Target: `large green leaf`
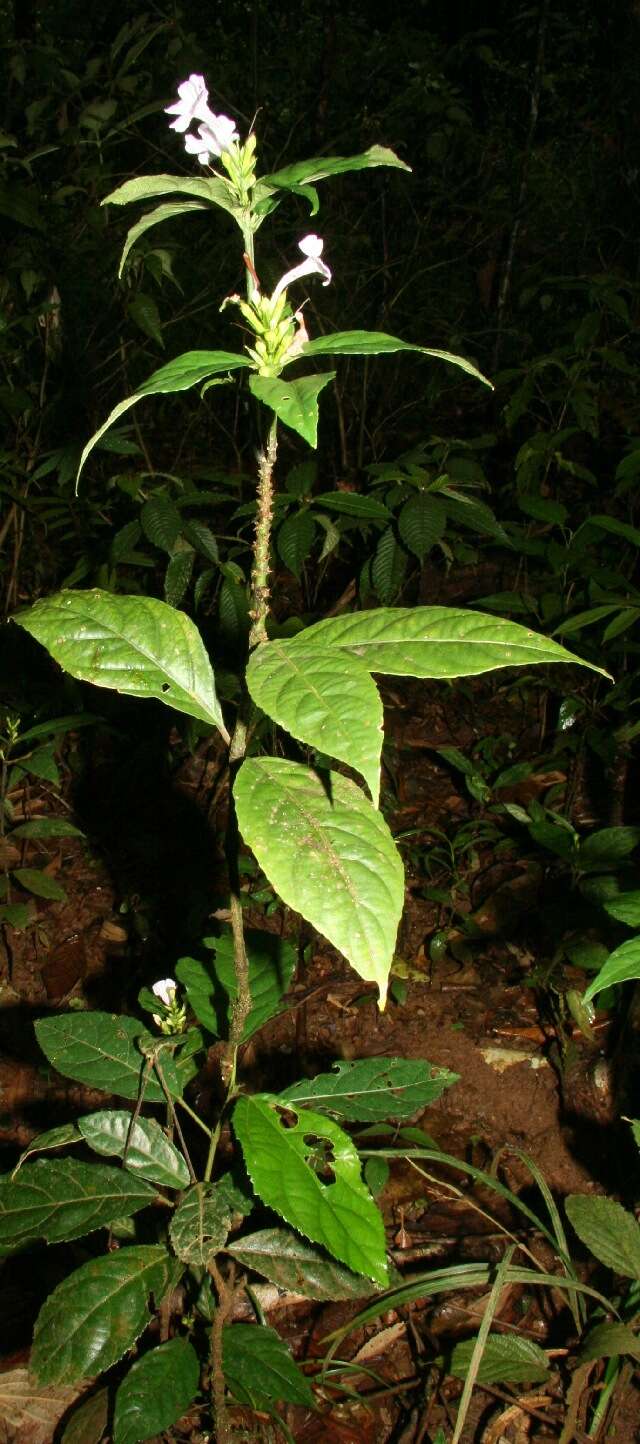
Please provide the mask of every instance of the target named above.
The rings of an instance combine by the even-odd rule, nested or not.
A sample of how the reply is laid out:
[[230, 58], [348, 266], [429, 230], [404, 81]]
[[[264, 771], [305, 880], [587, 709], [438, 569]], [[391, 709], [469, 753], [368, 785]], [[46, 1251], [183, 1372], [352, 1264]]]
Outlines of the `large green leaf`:
[[264, 1325], [237, 1324], [223, 1328], [223, 1370], [226, 1383], [236, 1399], [250, 1407], [272, 1410], [275, 1405], [285, 1402], [313, 1408], [314, 1396], [309, 1382], [292, 1359], [288, 1346], [273, 1329]]
[[634, 980], [640, 979], [640, 936], [627, 940], [611, 953], [584, 993], [583, 1002], [588, 1003], [605, 988]]
[[[236, 997], [237, 987], [232, 934], [229, 930], [216, 939], [205, 939], [204, 944], [215, 951], [215, 958], [205, 962], [191, 958], [180, 959], [175, 969], [175, 975], [187, 991], [189, 1002], [199, 1022], [215, 1036], [228, 1036], [230, 1005]], [[252, 1005], [243, 1030], [243, 1042], [249, 1038], [279, 1011], [282, 996], [287, 991], [295, 968], [296, 955], [293, 945], [276, 935], [252, 930], [244, 934], [249, 966], [249, 981]]]
[[546, 664], [558, 662], [580, 664], [608, 676], [604, 670], [570, 653], [556, 642], [517, 623], [470, 610], [437, 606], [412, 608], [384, 608], [328, 618], [315, 624], [290, 641], [289, 646], [314, 645], [347, 649], [361, 658], [371, 672], [422, 677], [454, 677], [477, 674], [508, 666]]
[[134, 1121], [128, 1110], [102, 1110], [79, 1118], [77, 1126], [82, 1136], [90, 1147], [99, 1154], [121, 1158], [129, 1172], [158, 1185], [176, 1189], [186, 1188], [190, 1182], [190, 1175], [185, 1160], [155, 1120], [140, 1116]]
[[414, 352], [447, 362], [458, 367], [491, 388], [493, 384], [483, 375], [473, 363], [466, 358], [453, 353], [409, 343], [385, 333], [362, 330], [352, 330], [341, 332], [335, 332], [304, 343], [295, 359], [319, 356], [346, 355], [375, 355], [399, 352]]
[[161, 601], [141, 596], [120, 596], [95, 589], [91, 591], [63, 591], [37, 602], [30, 610], [18, 614], [14, 619], [42, 644], [66, 672], [77, 678], [133, 696], [156, 699], [180, 711], [217, 727], [228, 739], [215, 687], [214, 674], [199, 632], [189, 617]]
[[170, 394], [189, 389], [205, 379], [243, 367], [252, 367], [250, 357], [240, 354], [221, 351], [192, 351], [184, 353], [159, 369], [135, 392], [116, 405], [100, 428], [95, 432], [83, 449], [77, 473], [78, 479], [90, 453], [104, 434], [128, 409], [146, 396], [158, 394]]
[[134, 1179], [121, 1169], [98, 1163], [83, 1163], [74, 1158], [47, 1160], [41, 1159], [24, 1167], [13, 1181], [10, 1177], [0, 1178], [0, 1248], [16, 1247], [28, 1241], [41, 1238], [50, 1243], [73, 1239], [107, 1226], [120, 1216], [128, 1216], [153, 1202], [156, 1193], [146, 1182]]
[[330, 156], [315, 157], [290, 164], [276, 172], [260, 177], [259, 187], [288, 188], [314, 182], [343, 173], [384, 166], [398, 168], [411, 173], [411, 167], [399, 158], [390, 148], [374, 145], [365, 152], [350, 157]]
[[279, 1288], [319, 1301], [355, 1300], [371, 1294], [373, 1286], [369, 1279], [354, 1273], [302, 1239], [292, 1230], [280, 1228], [268, 1228], [244, 1237], [238, 1242], [227, 1246], [227, 1250], [243, 1267], [251, 1269], [267, 1278]]
[[113, 1444], [138, 1444], [171, 1428], [187, 1410], [198, 1392], [200, 1372], [198, 1356], [187, 1338], [177, 1337], [154, 1348], [134, 1363], [117, 1390], [114, 1419]]
[[220, 1189], [217, 1184], [196, 1183], [185, 1195], [174, 1215], [170, 1228], [170, 1235], [173, 1248], [178, 1258], [189, 1265], [207, 1267], [211, 1257], [216, 1255], [224, 1246], [231, 1227], [232, 1209], [225, 1191]]
[[290, 647], [286, 641], [273, 640], [260, 646], [252, 652], [246, 675], [247, 686], [253, 699], [262, 710], [299, 740], [347, 763], [362, 774], [367, 783], [376, 807], [379, 798], [383, 713], [380, 696], [367, 668], [352, 656], [334, 649], [315, 647]]
[[279, 420], [303, 437], [311, 447], [316, 448], [319, 411], [318, 406], [318, 396], [327, 384], [335, 378], [336, 372], [328, 372], [305, 377], [291, 381], [252, 375], [249, 382], [250, 389], [254, 396], [273, 411]]
[[310, 1111], [281, 1106], [277, 1097], [258, 1095], [239, 1097], [233, 1116], [233, 1125], [241, 1145], [248, 1174], [259, 1197], [306, 1237], [321, 1245], [354, 1272], [363, 1274], [384, 1286], [388, 1278], [383, 1220], [361, 1176], [360, 1159], [352, 1141], [332, 1120]]
[[227, 181], [217, 177], [176, 176], [168, 174], [160, 174], [155, 176], [145, 176], [135, 177], [125, 182], [101, 201], [102, 205], [112, 204], [121, 205], [155, 198], [161, 195], [172, 194], [190, 195], [205, 203], [215, 204], [234, 214], [235, 208], [233, 193]]
[[616, 1273], [640, 1281], [640, 1225], [631, 1213], [614, 1200], [601, 1196], [571, 1195], [565, 1201], [566, 1212], [577, 1235], [598, 1260]]
[[371, 1058], [334, 1064], [334, 1071], [292, 1085], [279, 1095], [281, 1100], [335, 1114], [346, 1121], [372, 1122], [407, 1119], [440, 1097], [444, 1091], [458, 1081], [458, 1075], [424, 1061], [407, 1061], [400, 1058]]
[[200, 201], [183, 202], [167, 203], [159, 206], [144, 216], [128, 231], [121, 257], [118, 274], [118, 278], [121, 279], [128, 255], [137, 241], [148, 229], [165, 220], [174, 218], [176, 216], [192, 212], [205, 210], [206, 206]]
[[164, 1247], [139, 1245], [120, 1249], [116, 1252], [84, 1264], [61, 1283], [46, 1300], [36, 1323], [30, 1367], [39, 1383], [74, 1382], [83, 1378], [92, 1378], [109, 1368], [127, 1352], [149, 1323], [149, 1299], [152, 1294], [157, 1306], [178, 1280], [183, 1269]]
[[[517, 1384], [530, 1383], [548, 1378], [549, 1362], [546, 1354], [535, 1341], [515, 1335], [504, 1335], [492, 1334], [486, 1341], [477, 1372], [477, 1382], [488, 1384], [503, 1382]], [[476, 1343], [476, 1338], [457, 1344], [453, 1350], [449, 1370], [453, 1377], [465, 1379]]]
[[403, 864], [385, 820], [354, 783], [333, 772], [321, 777], [302, 765], [276, 758], [245, 759], [235, 781], [234, 794], [240, 830], [272, 885], [286, 904], [299, 912], [340, 950], [363, 979], [378, 983], [381, 1007], [385, 1005], [387, 984], [404, 897]]
[[[152, 1046], [155, 1040], [142, 1023], [130, 1017], [97, 1012], [83, 1014], [71, 1013], [39, 1019], [35, 1024], [36, 1035], [41, 1048], [51, 1064], [62, 1074], [86, 1085], [128, 1098], [137, 1098], [144, 1073], [145, 1061], [141, 1051], [141, 1045]], [[167, 1086], [174, 1096], [179, 1096], [181, 1091], [173, 1060], [167, 1052], [163, 1050], [161, 1067]], [[155, 1076], [152, 1072], [147, 1081], [145, 1096], [147, 1101], [164, 1101], [164, 1094]]]

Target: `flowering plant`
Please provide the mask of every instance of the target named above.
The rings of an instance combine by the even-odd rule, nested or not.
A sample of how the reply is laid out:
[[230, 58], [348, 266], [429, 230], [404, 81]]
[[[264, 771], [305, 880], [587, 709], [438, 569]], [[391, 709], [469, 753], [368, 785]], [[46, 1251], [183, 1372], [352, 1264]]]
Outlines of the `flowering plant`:
[[[408, 1119], [456, 1080], [445, 1070], [397, 1059], [362, 1059], [279, 1092], [250, 1095], [241, 1076], [246, 1043], [281, 1006], [297, 960], [288, 938], [245, 934], [239, 876], [240, 838], [250, 848], [278, 896], [341, 953], [384, 1005], [404, 893], [402, 860], [379, 806], [383, 711], [374, 673], [449, 678], [519, 664], [577, 661], [558, 644], [510, 621], [445, 607], [393, 608], [326, 617], [284, 641], [269, 635], [271, 540], [279, 426], [288, 427], [316, 446], [319, 397], [336, 373], [313, 370], [316, 358], [406, 352], [451, 363], [476, 380], [486, 380], [468, 359], [381, 333], [352, 329], [311, 338], [288, 294], [304, 280], [332, 281], [321, 237], [312, 231], [298, 243], [303, 257], [267, 292], [256, 269], [255, 238], [265, 220], [291, 192], [319, 209], [318, 182], [334, 175], [381, 166], [409, 169], [393, 152], [377, 145], [360, 155], [315, 158], [257, 177], [255, 134], [242, 141], [232, 119], [212, 112], [203, 76], [191, 74], [167, 109], [173, 128], [206, 175], [136, 177], [106, 197], [115, 206], [173, 195], [136, 222], [124, 242], [123, 265], [140, 236], [169, 217], [220, 208], [240, 228], [247, 292], [222, 301], [237, 306], [250, 334], [243, 351], [191, 350], [165, 365], [118, 405], [85, 447], [81, 467], [108, 426], [141, 400], [240, 373], [268, 417], [257, 469], [248, 662], [238, 703], [223, 713], [205, 644], [187, 614], [153, 598], [66, 589], [16, 618], [73, 676], [136, 696], [153, 698], [218, 730], [227, 751], [231, 802], [226, 848], [230, 885], [228, 927], [202, 944], [209, 957], [179, 959], [174, 974], [139, 995], [158, 1031], [152, 1033], [136, 1018], [90, 1013], [40, 1019], [35, 1032], [50, 1063], [69, 1077], [137, 1102], [133, 1111], [106, 1108], [32, 1144], [29, 1154], [82, 1141], [113, 1164], [55, 1159], [25, 1163], [0, 1193], [0, 1242], [66, 1239], [105, 1225], [123, 1244], [104, 1258], [92, 1258], [55, 1289], [38, 1319], [31, 1366], [42, 1384], [66, 1383], [110, 1369], [133, 1347], [149, 1322], [148, 1297], [160, 1305], [180, 1283], [186, 1302], [181, 1328], [167, 1338], [167, 1305], [162, 1343], [138, 1357], [116, 1382], [114, 1444], [170, 1429], [198, 1393], [202, 1358], [218, 1442], [230, 1441], [233, 1400], [272, 1412], [280, 1401], [312, 1406], [312, 1384], [274, 1331], [233, 1323], [239, 1267], [311, 1298], [350, 1297], [388, 1284], [384, 1226], [344, 1123]], [[253, 732], [259, 714], [311, 750], [337, 760], [329, 773], [266, 751]], [[257, 1199], [280, 1215], [284, 1226], [235, 1238]], [[219, 1072], [201, 1107], [191, 1086], [205, 1060]], [[245, 1181], [226, 1167], [230, 1122], [242, 1153]], [[144, 1209], [147, 1220], [139, 1234], [129, 1220]], [[164, 1110], [164, 1128], [146, 1107]], [[160, 1214], [158, 1243], [147, 1242]]]

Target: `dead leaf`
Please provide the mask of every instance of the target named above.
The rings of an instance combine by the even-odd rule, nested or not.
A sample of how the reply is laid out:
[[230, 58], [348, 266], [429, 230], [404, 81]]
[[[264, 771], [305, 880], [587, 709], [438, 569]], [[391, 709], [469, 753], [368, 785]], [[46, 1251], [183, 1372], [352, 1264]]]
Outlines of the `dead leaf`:
[[89, 1385], [85, 1382], [80, 1386], [40, 1386], [34, 1382], [27, 1369], [18, 1368], [0, 1375], [0, 1444], [50, 1444], [59, 1420], [73, 1402], [83, 1394]]

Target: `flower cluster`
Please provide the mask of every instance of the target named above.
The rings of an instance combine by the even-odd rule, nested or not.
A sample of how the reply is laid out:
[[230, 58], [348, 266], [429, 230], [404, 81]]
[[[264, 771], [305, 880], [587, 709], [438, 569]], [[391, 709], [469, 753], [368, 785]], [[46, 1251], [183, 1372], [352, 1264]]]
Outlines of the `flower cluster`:
[[290, 284], [306, 275], [321, 274], [325, 287], [332, 279], [331, 270], [321, 258], [323, 242], [316, 234], [309, 234], [298, 243], [305, 259], [282, 276], [270, 296], [264, 296], [257, 284], [246, 301], [237, 295], [229, 296], [224, 304], [237, 304], [256, 337], [254, 346], [246, 349], [256, 364], [259, 374], [266, 376], [277, 376], [285, 363], [292, 360], [300, 351], [307, 336], [301, 309], [294, 313], [288, 301], [287, 290]]
[[200, 121], [197, 134], [185, 134], [185, 147], [188, 153], [197, 156], [201, 165], [209, 164], [212, 156], [219, 158], [240, 138], [233, 120], [226, 116], [213, 114], [208, 104], [208, 91], [203, 77], [193, 73], [189, 78], [178, 86], [178, 101], [165, 108], [166, 113], [176, 116], [169, 126], [180, 134], [186, 132], [194, 120]]
[[186, 1008], [177, 1001], [177, 982], [172, 978], [166, 978], [158, 981], [153, 985], [151, 990], [164, 1006], [163, 1015], [153, 1013], [153, 1019], [163, 1034], [169, 1035], [175, 1033], [184, 1032], [186, 1025]]

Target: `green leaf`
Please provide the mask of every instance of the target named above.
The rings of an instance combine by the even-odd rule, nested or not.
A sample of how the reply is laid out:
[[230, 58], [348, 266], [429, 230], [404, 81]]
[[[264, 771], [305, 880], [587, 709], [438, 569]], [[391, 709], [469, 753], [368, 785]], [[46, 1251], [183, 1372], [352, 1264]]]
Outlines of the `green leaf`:
[[60, 1438], [60, 1444], [100, 1444], [107, 1429], [109, 1413], [109, 1389], [105, 1387], [88, 1396], [73, 1411]]
[[[228, 1036], [230, 1007], [237, 994], [233, 941], [231, 932], [224, 932], [220, 938], [205, 941], [214, 949], [215, 958], [205, 963], [193, 958], [180, 958], [175, 969], [176, 977], [186, 989], [189, 1002], [199, 1022], [215, 1036]], [[244, 1027], [242, 1041], [246, 1041], [280, 1010], [282, 996], [288, 990], [295, 968], [296, 954], [293, 946], [278, 936], [261, 931], [248, 931], [245, 936], [249, 967], [249, 980], [252, 1006]]]
[[[486, 1342], [477, 1373], [477, 1381], [482, 1384], [503, 1383], [532, 1383], [547, 1378], [549, 1370], [547, 1354], [534, 1341], [517, 1335], [505, 1335], [491, 1334]], [[462, 1379], [466, 1377], [476, 1341], [472, 1339], [455, 1345], [448, 1370], [453, 1377]]]
[[614, 896], [609, 899], [603, 900], [602, 905], [606, 912], [610, 914], [613, 918], [630, 926], [640, 928], [640, 891], [631, 891]]
[[228, 741], [216, 692], [213, 671], [199, 633], [190, 618], [159, 600], [140, 596], [119, 596], [97, 590], [87, 591], [64, 591], [37, 602], [31, 609], [16, 616], [15, 620], [48, 650], [61, 667], [76, 678], [129, 695], [155, 699], [217, 727]]
[[199, 1360], [194, 1348], [186, 1338], [177, 1337], [154, 1348], [134, 1363], [117, 1390], [115, 1406], [113, 1444], [136, 1444], [171, 1428], [187, 1410], [198, 1392], [200, 1372]]
[[30, 904], [8, 904], [0, 906], [0, 921], [7, 924], [18, 931], [28, 928], [35, 920], [35, 915]]
[[209, 528], [199, 520], [192, 520], [183, 524], [182, 534], [187, 542], [207, 560], [216, 564], [219, 562], [219, 550], [216, 538]]
[[260, 402], [269, 407], [282, 422], [300, 435], [315, 449], [317, 445], [318, 409], [318, 396], [327, 384], [335, 378], [335, 371], [301, 378], [286, 382], [278, 378], [271, 378], [255, 375], [250, 376], [249, 386], [252, 393]]
[[441, 538], [446, 528], [447, 515], [443, 503], [435, 496], [419, 491], [406, 502], [399, 513], [398, 528], [401, 538], [405, 544], [421, 561]]
[[193, 201], [189, 202], [164, 203], [145, 215], [128, 231], [121, 257], [118, 275], [118, 279], [122, 278], [127, 259], [132, 248], [143, 234], [151, 227], [163, 221], [186, 213], [205, 210], [206, 206], [201, 201]]
[[16, 766], [35, 776], [52, 783], [56, 786], [60, 786], [60, 774], [55, 760], [53, 744], [39, 748], [22, 762], [18, 758]]
[[237, 1324], [223, 1328], [223, 1370], [226, 1383], [237, 1401], [255, 1408], [273, 1409], [275, 1405], [286, 1402], [312, 1408], [315, 1402], [311, 1386], [292, 1358], [288, 1346], [273, 1329], [264, 1325]]
[[30, 820], [11, 828], [11, 839], [20, 838], [84, 837], [84, 833], [79, 828], [63, 818], [55, 817], [43, 817]]
[[391, 518], [392, 514], [384, 504], [375, 498], [352, 492], [335, 491], [320, 494], [310, 498], [312, 505], [331, 511], [365, 520], [388, 522]]
[[583, 1003], [588, 1003], [600, 992], [605, 988], [640, 978], [640, 937], [635, 937], [626, 941], [611, 953], [603, 966], [589, 985], [583, 996]]
[[153, 176], [145, 176], [135, 177], [119, 186], [102, 201], [102, 205], [113, 204], [120, 205], [155, 198], [161, 195], [174, 193], [192, 195], [204, 203], [215, 204], [232, 213], [236, 210], [233, 193], [229, 183], [218, 177], [190, 177], [161, 174]]
[[343, 173], [381, 166], [398, 168], [410, 173], [412, 168], [399, 158], [390, 148], [374, 145], [363, 153], [348, 157], [316, 157], [293, 163], [276, 172], [263, 176], [258, 183], [259, 187], [292, 188], [307, 183], [311, 183]]
[[129, 1111], [103, 1110], [78, 1119], [77, 1126], [82, 1136], [91, 1148], [99, 1154], [121, 1158], [128, 1172], [161, 1186], [177, 1189], [188, 1187], [190, 1176], [185, 1160], [155, 1120], [139, 1116], [135, 1121]]
[[159, 494], [145, 503], [140, 512], [140, 521], [147, 539], [154, 545], [171, 555], [183, 525], [181, 514], [169, 496]]
[[184, 353], [159, 369], [134, 393], [117, 404], [101, 427], [94, 434], [83, 449], [77, 473], [78, 479], [90, 453], [111, 425], [132, 406], [145, 397], [157, 394], [170, 394], [189, 389], [209, 377], [252, 365], [250, 358], [242, 354], [219, 351], [193, 351]]
[[65, 1147], [82, 1142], [82, 1137], [76, 1123], [67, 1123], [48, 1130], [34, 1138], [21, 1154], [11, 1174], [13, 1180], [24, 1163], [29, 1157], [38, 1152]]
[[586, 864], [594, 868], [600, 868], [616, 864], [635, 850], [640, 840], [640, 828], [628, 826], [615, 826], [601, 829], [587, 837], [580, 845], [579, 866]]
[[164, 583], [164, 594], [166, 603], [173, 608], [177, 608], [183, 600], [190, 582], [195, 558], [195, 552], [189, 548], [185, 550], [176, 552], [170, 559], [166, 569]]
[[355, 1300], [371, 1294], [373, 1286], [369, 1279], [354, 1273], [303, 1240], [291, 1230], [279, 1228], [269, 1228], [244, 1237], [238, 1242], [227, 1246], [227, 1251], [243, 1266], [263, 1275], [279, 1288], [319, 1301]]
[[163, 349], [164, 347], [160, 317], [157, 304], [153, 298], [147, 294], [140, 292], [129, 302], [127, 309], [128, 314], [141, 331]]
[[41, 870], [29, 868], [12, 869], [12, 874], [22, 887], [36, 896], [47, 900], [62, 901], [66, 900], [66, 893], [59, 883], [52, 877]]
[[139, 1245], [120, 1249], [116, 1252], [84, 1264], [61, 1283], [46, 1300], [36, 1323], [30, 1367], [37, 1380], [44, 1384], [68, 1383], [100, 1374], [122, 1358], [149, 1323], [149, 1299], [152, 1294], [156, 1307], [179, 1279], [182, 1269], [163, 1247]]
[[580, 1239], [599, 1261], [618, 1274], [635, 1279], [640, 1279], [640, 1226], [632, 1214], [615, 1201], [605, 1197], [581, 1195], [570, 1195], [565, 1202], [566, 1212], [575, 1231]]
[[231, 1227], [232, 1212], [224, 1192], [219, 1190], [217, 1184], [196, 1183], [186, 1194], [175, 1213], [170, 1226], [170, 1235], [173, 1248], [179, 1259], [190, 1265], [207, 1267], [210, 1259], [223, 1248]]
[[300, 358], [333, 355], [369, 355], [388, 354], [398, 352], [414, 352], [447, 362], [460, 368], [473, 377], [493, 389], [492, 383], [468, 359], [449, 352], [425, 347], [409, 343], [385, 333], [362, 330], [353, 330], [329, 334], [304, 343], [299, 354]]
[[400, 1058], [369, 1058], [356, 1061], [335, 1063], [332, 1072], [290, 1086], [279, 1095], [281, 1101], [333, 1113], [347, 1121], [371, 1122], [407, 1119], [439, 1098], [446, 1089], [458, 1081], [458, 1075], [424, 1061], [406, 1061]]
[[315, 647], [291, 649], [286, 642], [273, 640], [256, 648], [250, 658], [246, 675], [247, 686], [254, 701], [263, 711], [300, 741], [348, 764], [361, 773], [367, 782], [375, 805], [379, 799], [383, 712], [378, 690], [367, 669], [356, 659], [334, 650]]
[[404, 896], [403, 865], [386, 822], [354, 783], [333, 772], [322, 778], [305, 767], [276, 757], [244, 760], [235, 781], [234, 794], [240, 830], [270, 882], [286, 905], [297, 910], [341, 951], [362, 978], [378, 983], [383, 1008]]
[[407, 562], [407, 555], [397, 542], [393, 528], [389, 525], [380, 537], [371, 564], [371, 578], [376, 593], [383, 605], [397, 598], [404, 580]]
[[546, 664], [560, 662], [585, 666], [608, 677], [604, 670], [572, 654], [551, 639], [536, 633], [521, 624], [465, 609], [426, 606], [414, 608], [384, 608], [328, 618], [313, 625], [302, 634], [305, 644], [346, 648], [361, 658], [372, 672], [423, 677], [453, 677], [478, 674], [506, 666]]
[[640, 1358], [640, 1339], [626, 1323], [603, 1323], [593, 1328], [584, 1340], [581, 1347], [578, 1361], [579, 1365], [601, 1358], [628, 1354], [637, 1359]]
[[264, 1095], [239, 1097], [234, 1110], [233, 1125], [243, 1151], [245, 1165], [257, 1195], [302, 1234], [323, 1247], [353, 1271], [384, 1285], [388, 1281], [383, 1220], [362, 1180], [359, 1156], [351, 1140], [333, 1121], [315, 1113], [281, 1106], [278, 1099]]
[[41, 1159], [23, 1168], [16, 1179], [0, 1178], [0, 1247], [17, 1247], [31, 1240], [44, 1239], [49, 1243], [71, 1240], [108, 1225], [120, 1216], [129, 1216], [154, 1201], [155, 1192], [146, 1182], [133, 1180], [120, 1169], [98, 1163], [83, 1163], [72, 1157], [52, 1160]]
[[[86, 1085], [128, 1098], [138, 1098], [145, 1064], [139, 1045], [153, 1046], [155, 1040], [139, 1021], [133, 1018], [97, 1012], [77, 1014], [70, 1013], [55, 1017], [46, 1017], [35, 1021], [35, 1031], [39, 1044], [51, 1064], [62, 1074]], [[169, 1091], [175, 1096], [181, 1095], [173, 1061], [165, 1050], [162, 1054], [162, 1070]], [[145, 1097], [148, 1102], [164, 1101], [164, 1094], [152, 1072], [148, 1077]]]
[[311, 552], [316, 533], [316, 523], [309, 510], [305, 508], [289, 515], [278, 529], [276, 540], [278, 555], [299, 582], [303, 564]]

